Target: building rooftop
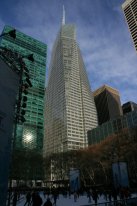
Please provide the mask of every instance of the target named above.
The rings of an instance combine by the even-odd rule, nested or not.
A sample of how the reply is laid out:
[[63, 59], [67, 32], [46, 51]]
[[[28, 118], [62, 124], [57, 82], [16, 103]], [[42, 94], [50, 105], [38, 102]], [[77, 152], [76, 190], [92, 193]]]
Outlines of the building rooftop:
[[94, 97], [98, 95], [104, 91], [107, 90], [112, 93], [118, 95], [119, 95], [119, 91], [118, 90], [107, 85], [104, 85], [102, 86], [93, 92]]
[[125, 105], [133, 104], [137, 105], [137, 103], [136, 103], [132, 101], [129, 101], [125, 103], [121, 106], [127, 106]]
[[134, 0], [126, 0], [122, 5], [122, 7], [123, 9]]

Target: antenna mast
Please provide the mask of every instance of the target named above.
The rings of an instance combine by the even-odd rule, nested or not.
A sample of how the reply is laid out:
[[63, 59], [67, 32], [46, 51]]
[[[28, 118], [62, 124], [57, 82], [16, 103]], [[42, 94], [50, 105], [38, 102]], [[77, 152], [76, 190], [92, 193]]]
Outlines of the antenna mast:
[[65, 25], [65, 9], [63, 4], [63, 12], [62, 21], [62, 25]]

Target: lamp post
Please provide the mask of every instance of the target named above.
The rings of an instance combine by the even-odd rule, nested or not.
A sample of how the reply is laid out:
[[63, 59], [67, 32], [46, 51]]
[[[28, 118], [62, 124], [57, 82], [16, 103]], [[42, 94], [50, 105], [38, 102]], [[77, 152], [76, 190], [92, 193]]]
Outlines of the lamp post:
[[8, 35], [14, 39], [16, 38], [16, 30], [14, 29], [12, 30], [8, 31], [10, 32], [2, 33], [0, 36], [0, 37]]
[[[16, 113], [15, 120], [15, 124], [21, 121], [22, 122], [23, 122], [26, 120], [22, 117], [26, 114], [23, 112], [24, 110], [21, 111], [22, 106], [24, 109], [26, 106], [27, 97], [25, 95], [22, 99], [22, 95], [23, 93], [27, 95], [28, 92], [27, 91], [28, 88], [31, 87], [32, 87], [32, 83], [31, 83], [29, 74], [27, 69], [23, 60], [24, 57], [20, 57], [19, 60], [19, 64], [21, 65], [20, 76], [19, 85], [19, 89], [17, 103]], [[25, 74], [26, 78], [25, 82], [23, 82], [23, 74], [24, 76]], [[26, 59], [26, 56], [25, 57]]]
[[29, 55], [22, 56], [22, 58], [26, 58], [32, 62], [34, 62], [34, 59], [33, 54], [29, 54]]

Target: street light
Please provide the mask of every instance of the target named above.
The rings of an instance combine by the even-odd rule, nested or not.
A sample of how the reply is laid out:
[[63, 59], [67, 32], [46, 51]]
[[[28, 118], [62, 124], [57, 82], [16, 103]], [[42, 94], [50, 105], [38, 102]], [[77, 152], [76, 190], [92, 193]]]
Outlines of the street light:
[[29, 61], [34, 62], [34, 59], [33, 54], [31, 54], [27, 56], [28, 60], [31, 60]]
[[[31, 61], [34, 61], [33, 54], [31, 54], [27, 56], [23, 56], [19, 57], [19, 61], [21, 66], [20, 76], [19, 87], [18, 102], [17, 106], [16, 119], [17, 123], [20, 122], [25, 122], [25, 117], [24, 119], [25, 112], [23, 112], [22, 113], [21, 108], [26, 108], [27, 97], [25, 96], [22, 96], [23, 92], [26, 96], [28, 94], [27, 88], [32, 87], [32, 84], [30, 80], [29, 71], [30, 70], [26, 69], [26, 66], [23, 60], [23, 58], [27, 58]], [[23, 75], [27, 76], [26, 77], [25, 81], [24, 79], [23, 81]]]

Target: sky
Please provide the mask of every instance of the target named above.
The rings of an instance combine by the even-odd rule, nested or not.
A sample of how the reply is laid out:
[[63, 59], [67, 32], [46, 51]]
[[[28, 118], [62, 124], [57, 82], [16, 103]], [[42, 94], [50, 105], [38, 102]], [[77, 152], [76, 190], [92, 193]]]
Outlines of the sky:
[[92, 91], [93, 91], [105, 84], [115, 88], [119, 91], [122, 104], [128, 101], [133, 101], [137, 103], [137, 97], [136, 93], [137, 87], [137, 54], [133, 44], [121, 6], [124, 0], [28, 0], [0, 0], [0, 32], [2, 32], [4, 25], [9, 25], [26, 34], [31, 36], [36, 39], [48, 44], [47, 72], [49, 66], [52, 48], [54, 41], [61, 26], [62, 14], [62, 7], [65, 6], [66, 19], [66, 23], [72, 23], [76, 25], [77, 37], [77, 41], [81, 50], [81, 51], [86, 68]]

